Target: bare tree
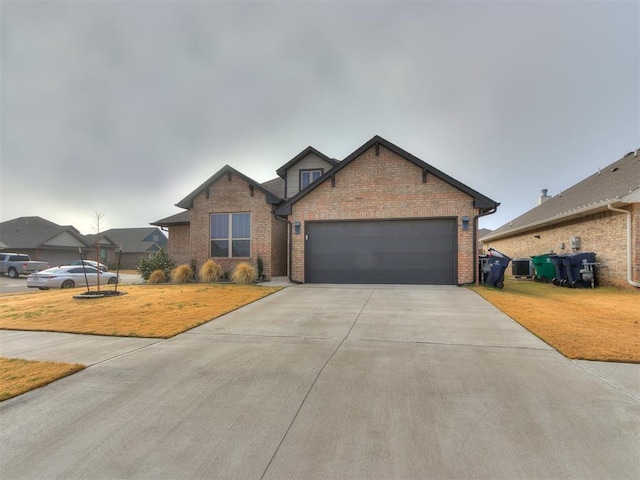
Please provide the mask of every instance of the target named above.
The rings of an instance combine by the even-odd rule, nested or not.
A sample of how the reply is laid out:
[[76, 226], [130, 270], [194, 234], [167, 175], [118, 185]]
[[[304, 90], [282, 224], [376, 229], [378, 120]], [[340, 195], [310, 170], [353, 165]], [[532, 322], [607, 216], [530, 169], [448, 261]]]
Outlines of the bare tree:
[[94, 223], [93, 227], [96, 232], [96, 256], [98, 264], [97, 281], [97, 291], [100, 292], [100, 274], [101, 270], [100, 267], [101, 263], [100, 250], [100, 224], [105, 215], [104, 212], [94, 211]]

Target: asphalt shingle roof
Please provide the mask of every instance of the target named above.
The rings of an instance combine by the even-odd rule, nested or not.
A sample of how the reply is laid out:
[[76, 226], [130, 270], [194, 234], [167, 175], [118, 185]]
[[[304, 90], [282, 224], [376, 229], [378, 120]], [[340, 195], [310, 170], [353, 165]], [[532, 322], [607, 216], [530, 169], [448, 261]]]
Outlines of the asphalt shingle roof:
[[166, 227], [171, 225], [173, 226], [186, 225], [190, 225], [190, 214], [189, 210], [185, 210], [185, 211], [169, 216], [151, 223], [151, 225], [160, 226]]
[[638, 150], [629, 153], [620, 159], [539, 205], [504, 225], [482, 238], [482, 240], [493, 239], [545, 224], [555, 223], [569, 216], [589, 213], [601, 208], [605, 209], [608, 204], [624, 202], [626, 197], [640, 190], [640, 154]]
[[26, 217], [21, 217], [0, 223], [0, 240], [9, 248], [18, 248], [29, 249], [38, 248], [61, 233], [68, 232], [81, 242], [86, 243], [83, 235], [74, 227], [69, 225], [65, 226], [61, 226], [38, 216], [30, 216]]
[[[117, 228], [106, 230], [103, 234], [110, 239], [117, 245], [122, 245], [122, 253], [134, 253], [151, 251], [155, 251], [159, 248], [165, 248], [167, 243], [167, 237], [156, 227], [142, 227], [140, 228]], [[154, 235], [158, 237], [154, 240]]]

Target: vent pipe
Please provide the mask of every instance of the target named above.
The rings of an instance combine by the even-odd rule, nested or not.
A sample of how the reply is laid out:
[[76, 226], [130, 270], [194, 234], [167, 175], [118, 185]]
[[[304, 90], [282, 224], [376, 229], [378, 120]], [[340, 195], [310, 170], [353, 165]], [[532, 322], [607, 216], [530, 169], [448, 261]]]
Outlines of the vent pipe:
[[551, 197], [547, 195], [548, 189], [543, 189], [542, 188], [540, 197], [538, 199], [538, 205], [540, 205], [550, 199]]

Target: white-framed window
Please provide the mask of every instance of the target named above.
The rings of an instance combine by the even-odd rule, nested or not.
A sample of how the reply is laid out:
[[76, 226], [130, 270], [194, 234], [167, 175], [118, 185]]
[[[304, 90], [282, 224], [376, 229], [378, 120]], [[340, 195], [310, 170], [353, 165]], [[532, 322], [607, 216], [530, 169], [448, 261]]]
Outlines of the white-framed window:
[[319, 178], [323, 173], [323, 169], [310, 169], [306, 170], [300, 170], [300, 191], [306, 187], [311, 183]]
[[216, 213], [210, 215], [210, 231], [211, 235], [210, 252], [210, 257], [250, 257], [251, 253], [251, 242], [250, 213]]

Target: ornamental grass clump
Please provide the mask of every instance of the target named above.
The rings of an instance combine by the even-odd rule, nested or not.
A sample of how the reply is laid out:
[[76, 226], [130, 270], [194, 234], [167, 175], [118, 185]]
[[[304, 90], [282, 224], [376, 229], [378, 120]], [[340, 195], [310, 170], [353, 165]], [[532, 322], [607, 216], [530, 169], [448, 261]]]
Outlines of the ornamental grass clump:
[[178, 266], [172, 270], [170, 276], [172, 283], [181, 284], [186, 283], [192, 280], [193, 276], [193, 271], [189, 265], [185, 264]]
[[158, 270], [154, 270], [149, 276], [147, 282], [148, 283], [154, 284], [165, 283], [166, 281], [166, 277], [163, 271], [164, 270], [159, 269]]
[[255, 282], [257, 278], [257, 273], [253, 266], [246, 262], [242, 262], [237, 265], [231, 277], [232, 282], [236, 284], [247, 284]]
[[222, 267], [213, 260], [209, 259], [200, 269], [199, 274], [199, 281], [206, 283], [211, 283], [219, 281], [222, 276], [223, 272]]

